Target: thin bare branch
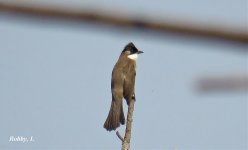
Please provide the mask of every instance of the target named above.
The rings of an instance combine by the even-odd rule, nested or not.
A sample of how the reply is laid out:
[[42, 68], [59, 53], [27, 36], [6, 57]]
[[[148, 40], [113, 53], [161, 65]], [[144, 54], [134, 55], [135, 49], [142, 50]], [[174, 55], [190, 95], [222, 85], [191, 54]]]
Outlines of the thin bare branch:
[[245, 75], [233, 75], [225, 76], [227, 75], [217, 76], [205, 76], [198, 80], [197, 85], [198, 85], [197, 88], [202, 92], [208, 92], [227, 91], [229, 92], [234, 91], [232, 92], [236, 91], [240, 92], [241, 91], [247, 92], [248, 90], [248, 75], [244, 74]]
[[[79, 21], [94, 22], [98, 24], [101, 23], [118, 27], [128, 27], [137, 29], [148, 30], [153, 31], [159, 33], [167, 33], [169, 32], [174, 33], [178, 33], [181, 35], [202, 37], [213, 38], [222, 39], [220, 40], [239, 42], [239, 43], [248, 44], [248, 32], [241, 32], [231, 31], [222, 27], [209, 28], [193, 25], [187, 25], [187, 23], [183, 23], [177, 24], [170, 22], [155, 22], [138, 18], [123, 17], [123, 15], [117, 15], [116, 16], [117, 12], [113, 12], [106, 14], [102, 12], [91, 11], [75, 10], [67, 8], [49, 7], [31, 5], [29, 6], [27, 5], [13, 4], [5, 2], [0, 2], [0, 11], [12, 13], [16, 15], [25, 15], [37, 17], [56, 18], [62, 19], [70, 21]], [[109, 15], [114, 14], [116, 15]]]
[[116, 133], [116, 134], [121, 141], [124, 142], [124, 139], [123, 138], [117, 130]]
[[130, 148], [131, 133], [132, 125], [132, 120], [133, 122], [132, 116], [133, 118], [134, 104], [135, 100], [133, 98], [132, 101], [131, 99], [129, 103], [128, 110], [127, 121], [125, 134], [124, 141], [122, 144], [122, 150], [129, 150]]

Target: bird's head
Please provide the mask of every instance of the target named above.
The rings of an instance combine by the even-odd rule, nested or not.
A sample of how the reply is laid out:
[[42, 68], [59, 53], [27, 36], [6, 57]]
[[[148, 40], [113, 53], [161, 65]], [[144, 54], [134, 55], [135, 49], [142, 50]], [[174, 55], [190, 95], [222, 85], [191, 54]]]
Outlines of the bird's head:
[[131, 60], [136, 60], [138, 58], [138, 54], [145, 53], [143, 51], [139, 51], [131, 41], [130, 43], [129, 43], [125, 46], [123, 51], [121, 52], [128, 56], [128, 58], [133, 59]]

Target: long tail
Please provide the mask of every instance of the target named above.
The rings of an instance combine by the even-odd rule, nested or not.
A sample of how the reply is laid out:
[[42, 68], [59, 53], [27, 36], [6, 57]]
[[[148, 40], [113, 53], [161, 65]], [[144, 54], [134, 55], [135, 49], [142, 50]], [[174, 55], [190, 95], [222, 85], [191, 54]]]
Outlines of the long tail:
[[104, 124], [104, 128], [108, 131], [110, 131], [114, 130], [120, 126], [120, 122], [121, 124], [125, 124], [125, 118], [123, 110], [122, 101], [116, 101], [112, 100], [111, 107], [107, 118]]

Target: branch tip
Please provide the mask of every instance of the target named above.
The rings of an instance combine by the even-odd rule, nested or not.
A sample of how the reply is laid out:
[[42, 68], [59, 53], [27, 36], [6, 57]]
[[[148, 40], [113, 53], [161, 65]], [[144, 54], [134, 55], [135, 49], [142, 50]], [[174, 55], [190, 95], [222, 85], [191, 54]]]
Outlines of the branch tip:
[[124, 139], [123, 138], [117, 130], [116, 133], [116, 134], [121, 141], [124, 142]]

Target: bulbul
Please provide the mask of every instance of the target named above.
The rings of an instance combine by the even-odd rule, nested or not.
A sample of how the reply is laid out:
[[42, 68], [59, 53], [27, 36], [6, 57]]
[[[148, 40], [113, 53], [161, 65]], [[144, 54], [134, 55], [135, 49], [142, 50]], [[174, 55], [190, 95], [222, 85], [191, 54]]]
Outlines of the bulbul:
[[104, 128], [108, 131], [110, 131], [114, 130], [120, 126], [120, 124], [125, 124], [125, 118], [122, 105], [123, 97], [126, 101], [128, 106], [131, 99], [135, 100], [135, 87], [136, 65], [136, 61], [138, 57], [138, 54], [140, 54], [144, 52], [138, 50], [132, 42], [129, 42], [124, 48], [119, 57], [119, 58], [112, 71], [111, 87], [112, 97], [112, 101], [110, 110], [107, 118], [104, 124]]

